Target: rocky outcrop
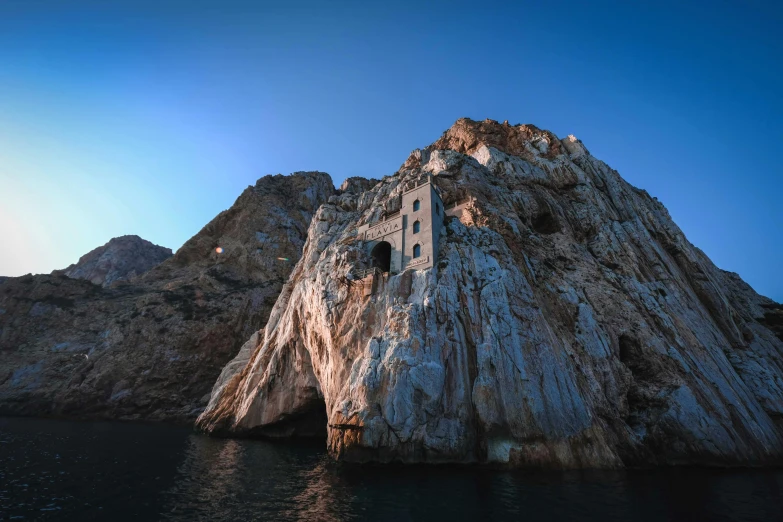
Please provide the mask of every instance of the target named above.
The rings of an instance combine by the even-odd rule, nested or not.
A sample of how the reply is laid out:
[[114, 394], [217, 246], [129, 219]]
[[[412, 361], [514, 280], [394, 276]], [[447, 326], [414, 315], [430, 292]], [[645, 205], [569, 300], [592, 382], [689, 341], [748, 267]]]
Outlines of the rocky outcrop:
[[[322, 173], [297, 173], [290, 176], [267, 176], [246, 189], [231, 208], [221, 213], [171, 257], [130, 281], [115, 279], [111, 285], [101, 286], [60, 273], [10, 278], [0, 283], [0, 414], [47, 415], [136, 419], [193, 419], [203, 409], [215, 379], [251, 334], [264, 326], [273, 305], [302, 250], [310, 222], [318, 207], [335, 192], [330, 177]], [[78, 266], [88, 280], [92, 274], [104, 274], [97, 283], [107, 283], [112, 270], [97, 269], [108, 256], [114, 269], [134, 265], [121, 257], [124, 250], [133, 256], [139, 251], [114, 248], [118, 243], [129, 244], [128, 238], [120, 238], [82, 258]]]
[[62, 273], [68, 277], [87, 280], [94, 284], [106, 287], [117, 281], [129, 280], [144, 273], [173, 255], [171, 249], [155, 245], [135, 235], [127, 235], [112, 239], [104, 245], [95, 249], [81, 257], [77, 263], [70, 266], [63, 270], [55, 271], [55, 275]]
[[[331, 454], [346, 461], [481, 462], [520, 466], [572, 468], [675, 464], [762, 465], [780, 461], [783, 450], [783, 343], [776, 335], [779, 305], [757, 294], [735, 274], [722, 271], [687, 240], [659, 201], [627, 183], [572, 135], [562, 140], [531, 125], [511, 125], [462, 119], [431, 146], [413, 153], [398, 172], [363, 191], [343, 191], [321, 207], [312, 221], [304, 251], [276, 303], [265, 328], [250, 337], [235, 360], [225, 368], [197, 425], [211, 433], [282, 436], [310, 435], [324, 422]], [[442, 222], [435, 267], [378, 276], [371, 293], [359, 280], [370, 261], [365, 243], [357, 235], [358, 226], [379, 219], [390, 201], [397, 200], [406, 186], [431, 174], [447, 207], [459, 203]]]
[[348, 177], [342, 184], [339, 189], [341, 193], [360, 194], [368, 190], [380, 181], [376, 179], [367, 179], [359, 177]]

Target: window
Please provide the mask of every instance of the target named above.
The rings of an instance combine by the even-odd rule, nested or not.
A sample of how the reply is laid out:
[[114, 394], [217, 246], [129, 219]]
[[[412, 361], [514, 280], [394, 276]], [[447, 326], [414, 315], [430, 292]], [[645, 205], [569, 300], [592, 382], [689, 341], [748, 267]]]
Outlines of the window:
[[436, 213], [439, 217], [440, 213], [440, 206], [437, 202], [436, 204]]
[[413, 248], [413, 258], [417, 258], [420, 257], [421, 253], [421, 247], [419, 244], [415, 244]]
[[418, 199], [413, 202], [413, 211], [419, 211], [420, 207], [420, 202]]
[[413, 233], [415, 234], [419, 233], [420, 229], [420, 223], [419, 221], [415, 221], [413, 224]]

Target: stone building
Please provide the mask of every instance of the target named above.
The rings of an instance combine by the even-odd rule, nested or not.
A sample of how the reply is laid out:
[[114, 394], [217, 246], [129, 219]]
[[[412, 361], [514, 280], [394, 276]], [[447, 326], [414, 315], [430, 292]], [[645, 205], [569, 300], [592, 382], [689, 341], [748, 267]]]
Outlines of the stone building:
[[364, 242], [365, 247], [372, 260], [372, 265], [384, 272], [399, 273], [408, 268], [424, 269], [432, 267], [437, 260], [437, 248], [441, 226], [444, 219], [444, 207], [437, 188], [429, 178], [412, 184], [402, 195], [400, 210], [387, 214], [383, 221], [358, 227], [358, 239]]

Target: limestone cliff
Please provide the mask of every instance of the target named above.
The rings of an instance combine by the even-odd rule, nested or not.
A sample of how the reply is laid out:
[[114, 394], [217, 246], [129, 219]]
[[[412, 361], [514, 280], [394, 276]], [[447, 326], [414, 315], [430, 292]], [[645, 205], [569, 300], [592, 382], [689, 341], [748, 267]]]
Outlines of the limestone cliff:
[[134, 235], [127, 235], [112, 239], [104, 245], [95, 249], [81, 257], [78, 262], [62, 270], [55, 271], [54, 274], [62, 273], [68, 277], [87, 280], [97, 285], [108, 286], [117, 281], [129, 280], [147, 272], [155, 266], [172, 256], [171, 249], [159, 246]]
[[[475, 462], [567, 468], [694, 463], [758, 465], [779, 462], [783, 451], [783, 342], [780, 338], [780, 306], [757, 294], [735, 274], [722, 271], [684, 237], [661, 203], [628, 183], [572, 136], [562, 139], [532, 126], [462, 119], [431, 146], [412, 154], [397, 173], [369, 187], [356, 183], [321, 207], [311, 222], [305, 249], [275, 305], [265, 329], [253, 334], [216, 382], [209, 405], [197, 424], [206, 431], [223, 434], [285, 436], [310, 435], [326, 428], [331, 455], [348, 461]], [[368, 249], [356, 229], [379, 219], [412, 183], [431, 175], [448, 210], [441, 226], [435, 267], [376, 276], [367, 285]]]
[[285, 280], [300, 256], [310, 222], [318, 207], [335, 192], [330, 177], [322, 173], [297, 173], [290, 176], [267, 176], [245, 190], [231, 208], [221, 213], [173, 255], [150, 270], [128, 281], [112, 277], [118, 267], [134, 266], [137, 249], [114, 248], [119, 244], [135, 244], [122, 237], [83, 257], [79, 264], [65, 272], [88, 280], [68, 278], [64, 273], [8, 278], [0, 282], [0, 413], [138, 419], [193, 419], [204, 408], [210, 389], [224, 365], [234, 357], [242, 343], [264, 324]]

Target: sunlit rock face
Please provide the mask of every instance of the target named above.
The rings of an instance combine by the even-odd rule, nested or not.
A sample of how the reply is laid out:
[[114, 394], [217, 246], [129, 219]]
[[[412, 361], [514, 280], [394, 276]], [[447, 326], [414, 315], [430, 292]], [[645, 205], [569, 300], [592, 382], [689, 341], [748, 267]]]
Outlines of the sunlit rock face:
[[[204, 408], [215, 379], [252, 333], [263, 327], [286, 279], [301, 254], [309, 224], [318, 207], [336, 192], [327, 174], [314, 172], [267, 176], [245, 190], [231, 208], [221, 213], [168, 259], [129, 281], [117, 280], [104, 287], [59, 273], [0, 280], [0, 414], [46, 415], [192, 421]], [[98, 267], [111, 251], [112, 267], [129, 265], [112, 242], [81, 259], [78, 268]], [[101, 270], [85, 271], [88, 280]], [[102, 276], [95, 283], [105, 284], [109, 279]]]
[[88, 280], [92, 283], [106, 287], [117, 281], [129, 280], [147, 272], [173, 255], [171, 249], [159, 246], [134, 235], [127, 235], [112, 239], [104, 245], [93, 250], [80, 258], [78, 262], [61, 271], [55, 271], [55, 273], [61, 272], [69, 277]]
[[[572, 136], [561, 140], [532, 126], [462, 119], [431, 146], [413, 153], [397, 173], [361, 191], [344, 192], [320, 207], [311, 223], [304, 251], [276, 303], [265, 328], [250, 337], [235, 360], [225, 367], [197, 424], [209, 432], [243, 435], [293, 436], [314, 434], [317, 422], [326, 423], [329, 450], [335, 458], [349, 461], [480, 462], [519, 466], [573, 468], [676, 464], [764, 465], [779, 461], [783, 450], [783, 343], [770, 328], [779, 327], [778, 305], [756, 293], [735, 274], [721, 271], [684, 237], [660, 202], [630, 185]], [[446, 205], [461, 204], [443, 219], [435, 267], [383, 276], [370, 294], [355, 278], [370, 262], [366, 246], [357, 236], [357, 227], [377, 220], [410, 183], [431, 174]]]

